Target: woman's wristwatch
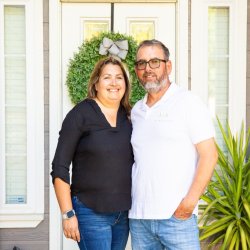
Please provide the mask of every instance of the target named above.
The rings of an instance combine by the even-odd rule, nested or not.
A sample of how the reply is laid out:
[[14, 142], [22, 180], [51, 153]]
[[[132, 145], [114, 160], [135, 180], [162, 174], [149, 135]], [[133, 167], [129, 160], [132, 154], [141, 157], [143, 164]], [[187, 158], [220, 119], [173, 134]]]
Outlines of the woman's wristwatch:
[[75, 212], [74, 209], [70, 209], [72, 210], [66, 211], [66, 212], [62, 214], [62, 218], [63, 220], [73, 218], [71, 217], [75, 216]]

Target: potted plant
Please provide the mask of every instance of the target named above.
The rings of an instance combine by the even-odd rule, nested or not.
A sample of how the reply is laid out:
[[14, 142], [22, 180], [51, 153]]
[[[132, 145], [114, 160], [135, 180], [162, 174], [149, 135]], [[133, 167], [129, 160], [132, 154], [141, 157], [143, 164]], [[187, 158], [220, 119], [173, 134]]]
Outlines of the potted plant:
[[217, 145], [219, 156], [218, 161], [218, 165], [214, 171], [214, 175], [204, 194], [201, 198], [205, 203], [199, 206], [202, 213], [202, 215], [199, 220], [200, 228], [200, 240], [208, 239], [210, 240], [209, 249], [219, 243], [221, 244], [220, 250], [226, 249], [228, 250], [235, 249], [250, 250], [250, 159], [247, 159], [247, 152], [249, 144], [250, 134], [250, 129], [246, 134], [243, 125], [242, 126], [239, 135], [233, 136], [229, 124], [226, 124], [226, 129], [223, 129], [222, 125], [218, 119], [219, 128], [222, 134], [224, 143], [226, 147], [226, 151], [224, 151]]

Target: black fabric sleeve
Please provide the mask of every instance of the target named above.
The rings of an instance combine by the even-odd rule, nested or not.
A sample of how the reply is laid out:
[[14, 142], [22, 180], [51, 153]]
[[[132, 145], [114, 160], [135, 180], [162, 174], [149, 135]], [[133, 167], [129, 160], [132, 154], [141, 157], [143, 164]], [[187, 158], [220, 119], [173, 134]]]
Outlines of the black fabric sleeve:
[[52, 171], [51, 173], [52, 179], [53, 184], [56, 177], [60, 178], [67, 183], [70, 184], [69, 169], [79, 140], [84, 130], [84, 120], [82, 114], [79, 109], [79, 107], [75, 107], [69, 112], [62, 123], [62, 127], [59, 133], [59, 137], [57, 146], [53, 161], [52, 162]]

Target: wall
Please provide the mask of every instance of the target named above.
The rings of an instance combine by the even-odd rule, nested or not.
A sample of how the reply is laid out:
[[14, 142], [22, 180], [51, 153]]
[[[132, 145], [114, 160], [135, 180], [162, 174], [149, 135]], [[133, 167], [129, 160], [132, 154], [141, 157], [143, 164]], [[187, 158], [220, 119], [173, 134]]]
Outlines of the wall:
[[246, 86], [246, 127], [249, 128], [250, 126], [250, 1], [247, 1], [248, 6], [247, 19], [247, 55], [247, 72], [246, 79], [247, 77]]
[[[49, 250], [49, 183], [50, 179], [49, 174], [49, 108], [49, 42], [49, 0], [43, 0], [44, 11], [43, 15], [44, 19], [43, 23], [44, 31], [44, 102], [45, 126], [44, 136], [45, 144], [44, 148], [45, 152], [45, 159], [44, 163], [45, 173], [45, 220], [39, 224], [37, 228], [27, 229], [0, 229], [0, 250], [12, 250], [14, 246], [18, 247], [22, 250]], [[248, 129], [250, 126], [250, 13], [250, 1], [248, 1], [248, 6], [247, 45], [247, 76], [246, 74], [247, 82], [247, 100], [246, 107], [247, 111], [246, 116], [246, 124]], [[190, 23], [190, 13], [191, 0], [189, 0], [189, 35], [191, 30]], [[190, 36], [189, 39], [189, 55], [191, 54], [190, 47]], [[190, 73], [189, 71], [189, 87], [190, 85]], [[206, 249], [205, 244], [202, 244], [204, 249]], [[190, 64], [190, 55], [189, 57], [189, 66]]]
[[49, 140], [49, 100], [48, 96], [49, 82], [49, 72], [48, 68], [49, 60], [48, 56], [49, 52], [49, 39], [48, 35], [49, 19], [49, 0], [43, 0], [43, 12], [44, 21], [43, 19], [44, 35], [44, 108], [45, 124], [44, 138], [45, 144], [44, 148], [45, 152], [45, 158], [44, 162], [45, 172], [45, 208], [45, 218], [36, 228], [14, 229], [0, 229], [0, 250], [13, 250], [13, 247], [16, 246], [20, 248], [20, 250], [49, 250], [49, 203]]

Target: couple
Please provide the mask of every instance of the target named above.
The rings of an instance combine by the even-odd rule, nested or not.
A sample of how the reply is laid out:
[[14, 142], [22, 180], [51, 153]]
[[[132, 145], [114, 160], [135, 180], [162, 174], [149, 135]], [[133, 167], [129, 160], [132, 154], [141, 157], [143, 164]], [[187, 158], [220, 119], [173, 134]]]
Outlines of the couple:
[[[73, 108], [67, 115], [63, 122], [56, 151], [52, 165], [52, 176], [56, 194], [62, 214], [64, 235], [78, 242], [80, 249], [95, 250], [121, 250], [125, 249], [130, 229], [133, 250], [156, 250], [160, 249], [179, 250], [200, 250], [197, 222], [197, 204], [212, 175], [217, 159], [217, 153], [214, 141], [214, 129], [207, 110], [198, 98], [187, 91], [170, 82], [171, 65], [168, 48], [158, 40], [146, 40], [139, 45], [136, 56], [135, 71], [141, 83], [147, 92], [143, 100], [137, 102], [130, 113], [129, 95], [130, 91], [129, 79], [121, 62], [111, 57], [99, 61], [96, 65], [90, 78], [87, 98]], [[69, 168], [72, 161], [72, 183], [70, 187]]]

